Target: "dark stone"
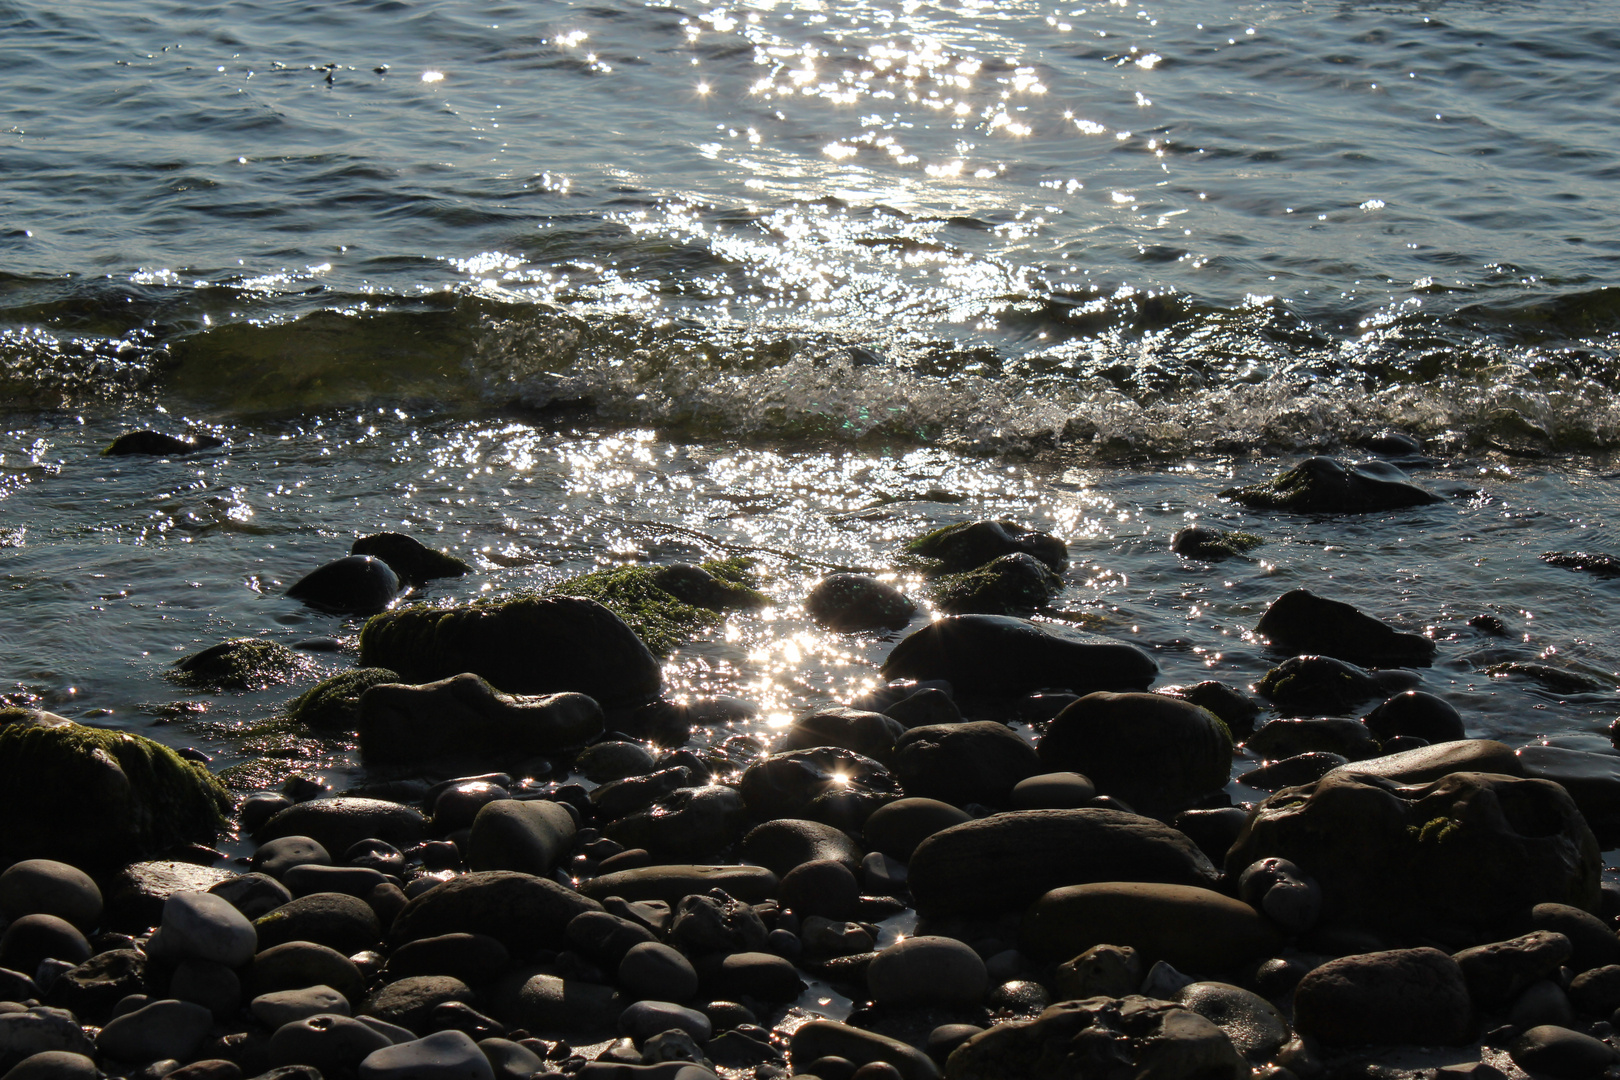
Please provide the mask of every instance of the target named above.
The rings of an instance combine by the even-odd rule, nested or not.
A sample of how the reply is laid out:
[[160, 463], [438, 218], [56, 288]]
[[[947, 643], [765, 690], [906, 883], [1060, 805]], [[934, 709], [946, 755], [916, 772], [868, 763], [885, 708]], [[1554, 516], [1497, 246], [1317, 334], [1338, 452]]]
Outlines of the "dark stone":
[[386, 532], [357, 538], [351, 546], [351, 554], [376, 557], [386, 563], [402, 581], [409, 585], [421, 584], [431, 579], [462, 576], [472, 571], [472, 566], [459, 558], [427, 547], [412, 537], [401, 533]]
[[464, 858], [469, 869], [476, 871], [510, 870], [540, 876], [548, 875], [574, 844], [577, 832], [574, 815], [563, 804], [542, 800], [523, 801], [511, 799], [497, 799], [483, 805], [477, 812], [464, 845]]
[[1232, 740], [1224, 724], [1207, 710], [1178, 699], [1146, 693], [1094, 693], [1078, 699], [1052, 720], [1038, 748], [1040, 761], [1047, 769], [1076, 771], [1090, 778], [1103, 794], [1116, 796], [1135, 806], [1154, 812], [1183, 808], [1204, 795], [1224, 787], [1231, 771]]
[[1273, 649], [1290, 655], [1318, 654], [1365, 666], [1423, 666], [1432, 662], [1436, 649], [1433, 641], [1421, 635], [1402, 632], [1348, 604], [1318, 596], [1302, 587], [1283, 594], [1271, 604], [1255, 628], [1256, 635], [1268, 641]]
[[1245, 743], [1246, 748], [1268, 761], [1280, 760], [1304, 753], [1323, 752], [1341, 755], [1350, 761], [1359, 761], [1380, 756], [1379, 742], [1365, 724], [1348, 718], [1327, 717], [1312, 719], [1281, 718], [1262, 725]]
[[1551, 565], [1563, 568], [1589, 572], [1601, 577], [1611, 577], [1620, 576], [1620, 559], [1606, 553], [1572, 552], [1568, 553], [1548, 552], [1540, 556], [1541, 560]]
[[1340, 769], [1309, 785], [1282, 790], [1260, 803], [1226, 858], [1226, 872], [1236, 874], [1263, 857], [1287, 858], [1320, 883], [1323, 891], [1322, 924], [1386, 932], [1399, 938], [1420, 935], [1492, 934], [1523, 919], [1524, 912], [1538, 903], [1556, 900], [1589, 909], [1597, 904], [1601, 858], [1597, 843], [1570, 798], [1554, 784], [1485, 773], [1454, 773], [1426, 784], [1405, 787], [1386, 779]]
[[324, 984], [342, 994], [352, 1003], [359, 1002], [367, 982], [358, 967], [350, 958], [330, 947], [306, 941], [294, 941], [262, 949], [241, 974], [244, 996], [250, 1000], [258, 995]]
[[1281, 510], [1303, 513], [1366, 513], [1440, 503], [1440, 497], [1412, 483], [1407, 475], [1395, 466], [1383, 461], [1352, 463], [1329, 457], [1319, 456], [1309, 458], [1269, 481], [1246, 487], [1226, 489], [1218, 493], [1252, 509]]
[[545, 694], [575, 690], [593, 697], [607, 709], [631, 708], [656, 698], [662, 687], [661, 664], [622, 619], [597, 602], [572, 596], [526, 596], [508, 601], [449, 608], [413, 607], [374, 616], [361, 633], [361, 664], [394, 669], [413, 682], [430, 682], [469, 672], [481, 675], [501, 690], [514, 694]]
[[172, 681], [189, 688], [213, 690], [255, 691], [286, 682], [314, 670], [314, 664], [306, 657], [278, 642], [242, 636], [219, 643], [178, 660], [169, 676]]
[[380, 944], [383, 936], [379, 920], [368, 904], [357, 897], [339, 893], [318, 893], [296, 898], [254, 921], [260, 950], [293, 941], [306, 941], [325, 945], [345, 955], [352, 955]]
[[341, 732], [354, 731], [359, 724], [359, 707], [362, 694], [375, 685], [400, 682], [398, 674], [385, 668], [360, 668], [342, 672], [321, 682], [289, 703], [286, 710], [289, 718], [319, 731]]
[[72, 969], [59, 975], [42, 999], [44, 1004], [69, 1010], [83, 1022], [102, 1025], [110, 1018], [117, 1003], [129, 995], [149, 992], [145, 954], [135, 949], [116, 949], [98, 953]]
[[1543, 902], [1531, 909], [1531, 924], [1534, 929], [1563, 935], [1570, 943], [1572, 952], [1566, 964], [1577, 974], [1596, 967], [1620, 964], [1620, 941], [1613, 927], [1582, 907], [1560, 902]]
[[1256, 685], [1257, 691], [1286, 715], [1347, 713], [1360, 703], [1387, 692], [1376, 677], [1358, 666], [1324, 656], [1307, 655], [1294, 657], [1267, 671]]
[[859, 1066], [874, 1062], [887, 1062], [898, 1070], [903, 1080], [939, 1080], [940, 1070], [929, 1057], [906, 1042], [844, 1023], [818, 1019], [803, 1024], [795, 1029], [790, 1039], [790, 1056], [797, 1070], [800, 1063], [808, 1063], [831, 1058], [840, 1058]]
[[917, 727], [961, 722], [963, 718], [960, 710], [948, 690], [932, 686], [924, 686], [883, 708], [883, 712], [897, 720], [907, 729]]
[[1221, 973], [1272, 955], [1281, 945], [1281, 934], [1250, 905], [1203, 887], [1152, 882], [1107, 881], [1054, 888], [1032, 903], [1022, 919], [1019, 935], [1019, 950], [1035, 959], [1058, 961], [1075, 957], [1096, 945], [1126, 945], [1139, 951], [1148, 966], [1162, 960], [1187, 973]]
[[928, 915], [974, 914], [1021, 909], [1054, 888], [1100, 882], [1141, 881], [1212, 886], [1219, 874], [1188, 838], [1156, 820], [1105, 809], [1015, 811], [971, 821], [938, 832], [921, 842], [910, 860], [909, 882], [917, 910]]
[[1575, 976], [1570, 982], [1568, 988], [1568, 998], [1570, 1003], [1581, 1015], [1602, 1018], [1611, 1017], [1616, 1009], [1620, 1009], [1620, 965], [1611, 964], [1589, 969]]
[[45, 914], [29, 914], [13, 920], [0, 935], [0, 967], [22, 972], [35, 972], [43, 960], [51, 958], [77, 965], [91, 958], [91, 947], [83, 934], [69, 922], [57, 916]]
[[427, 975], [407, 977], [386, 983], [371, 994], [362, 1006], [361, 1013], [408, 1029], [419, 1034], [426, 1034], [426, 1021], [439, 1005], [449, 1002], [470, 1004], [476, 1000], [471, 988], [460, 980], [449, 976]]
[[566, 925], [579, 913], [600, 909], [600, 904], [552, 880], [510, 871], [491, 871], [466, 874], [443, 883], [411, 899], [392, 924], [391, 937], [396, 944], [457, 932], [482, 933], [498, 939], [515, 958], [527, 958], [538, 950], [567, 948]]
[[1067, 544], [1060, 538], [1008, 520], [964, 523], [940, 528], [908, 543], [905, 548], [909, 553], [934, 561], [941, 573], [955, 573], [974, 569], [1004, 555], [1022, 553], [1032, 556], [1055, 571], [1062, 572], [1068, 565]]
[[822, 822], [855, 833], [876, 808], [901, 796], [899, 784], [879, 763], [851, 751], [830, 747], [815, 749], [774, 754], [749, 766], [743, 773], [738, 786], [750, 812], [762, 819], [801, 818]]
[[957, 805], [980, 803], [996, 806], [1006, 805], [1013, 787], [1022, 780], [1042, 770], [1042, 762], [1034, 746], [1004, 724], [994, 720], [919, 727], [904, 731], [896, 743], [891, 769], [907, 796], [937, 799]]
[[1313, 969], [1301, 980], [1294, 993], [1294, 1023], [1300, 1033], [1332, 1045], [1458, 1045], [1468, 1040], [1471, 1005], [1463, 974], [1456, 961], [1436, 948], [1415, 948], [1346, 956]]
[[859, 912], [860, 886], [854, 874], [844, 863], [832, 860], [819, 860], [798, 865], [781, 878], [778, 894], [779, 902], [802, 919], [812, 916], [818, 916], [842, 923], [856, 918]]
[[1144, 689], [1157, 675], [1157, 663], [1139, 647], [1058, 625], [996, 615], [963, 615], [941, 618], [907, 636], [892, 651], [881, 669], [886, 679], [947, 679], [963, 693], [1015, 695], [1060, 686], [1077, 692]]
[[917, 846], [930, 836], [943, 830], [972, 820], [971, 816], [959, 807], [937, 799], [906, 797], [886, 804], [873, 812], [864, 825], [863, 834], [867, 848], [909, 864]]
[[399, 946], [389, 955], [385, 971], [386, 977], [391, 980], [412, 976], [429, 975], [451, 976], [471, 985], [478, 985], [499, 976], [511, 966], [510, 953], [500, 941], [486, 934], [462, 932], [418, 939]]
[[393, 683], [374, 686], [360, 697], [358, 723], [361, 757], [368, 762], [456, 761], [469, 763], [514, 762], [583, 745], [604, 731], [603, 711], [594, 699], [581, 693], [526, 695], [502, 693], [479, 675], [468, 672], [422, 686]]
[[737, 788], [720, 783], [698, 787], [681, 788], [658, 800], [645, 810], [619, 818], [604, 829], [605, 835], [626, 847], [646, 849], [656, 861], [691, 861], [720, 854], [741, 838], [748, 822], [748, 811]]
[[813, 749], [819, 747], [840, 747], [885, 764], [891, 759], [896, 742], [907, 729], [899, 721], [882, 713], [842, 707], [832, 707], [795, 721], [784, 734], [776, 746], [778, 752]]
[[602, 911], [586, 911], [570, 921], [565, 931], [570, 944], [579, 952], [610, 971], [616, 970], [628, 952], [636, 945], [658, 941], [658, 937], [646, 926], [634, 920]]
[[1264, 544], [1262, 537], [1247, 532], [1217, 530], [1199, 526], [1189, 526], [1175, 532], [1170, 541], [1170, 550], [1186, 558], [1212, 562], [1233, 558], [1245, 558], [1248, 552]]
[[1525, 776], [1525, 771], [1520, 760], [1508, 746], [1494, 740], [1474, 739], [1423, 746], [1358, 761], [1344, 767], [1344, 771], [1379, 777], [1402, 784], [1421, 784], [1458, 772], [1493, 773], [1511, 777]]
[[1530, 1028], [1511, 1044], [1509, 1052], [1514, 1063], [1533, 1075], [1556, 1077], [1560, 1080], [1581, 1080], [1603, 1076], [1609, 1068], [1620, 1063], [1620, 1051], [1601, 1040], [1565, 1027], [1545, 1024]]
[[1338, 754], [1316, 751], [1282, 759], [1248, 771], [1237, 777], [1238, 782], [1259, 790], [1274, 791], [1284, 787], [1296, 786], [1314, 782], [1333, 769], [1349, 763], [1346, 758]]
[[1471, 947], [1454, 954], [1468, 987], [1471, 999], [1476, 1007], [1486, 1009], [1505, 1008], [1529, 986], [1554, 974], [1571, 957], [1571, 943], [1563, 934], [1547, 930], [1538, 930], [1509, 940]]
[[145, 455], [150, 456], [180, 456], [225, 445], [224, 440], [206, 434], [194, 433], [184, 437], [178, 437], [148, 429], [125, 433], [119, 436], [101, 452], [103, 456]]
[[1245, 739], [1255, 730], [1255, 721], [1262, 710], [1261, 706], [1239, 691], [1214, 680], [1206, 680], [1190, 686], [1167, 686], [1158, 688], [1153, 692], [1191, 702], [1211, 712], [1223, 721], [1236, 739]]
[[1423, 691], [1410, 690], [1389, 698], [1373, 709], [1364, 719], [1367, 728], [1381, 741], [1400, 736], [1415, 736], [1432, 744], [1465, 739], [1466, 735], [1462, 717], [1450, 703], [1441, 698]]
[[806, 612], [818, 623], [834, 631], [848, 633], [876, 630], [901, 630], [908, 624], [916, 611], [916, 605], [896, 588], [869, 576], [850, 573], [837, 573], [824, 578], [814, 586], [805, 601]]
[[383, 560], [364, 555], [350, 555], [323, 565], [307, 574], [288, 589], [287, 595], [321, 611], [336, 614], [371, 615], [386, 610], [398, 597], [405, 587], [390, 566]]
[[104, 890], [107, 899], [104, 923], [106, 928], [135, 933], [160, 924], [164, 903], [174, 892], [205, 892], [234, 874], [227, 870], [184, 862], [161, 860], [133, 863], [120, 870]]
[[780, 878], [794, 868], [807, 862], [832, 859], [842, 863], [852, 870], [859, 866], [864, 853], [850, 836], [834, 826], [809, 820], [788, 818], [769, 821], [755, 827], [743, 839], [742, 852], [745, 860], [768, 868]]
[[602, 899], [617, 897], [627, 901], [661, 901], [672, 906], [687, 896], [721, 889], [731, 896], [747, 903], [759, 902], [775, 896], [780, 882], [777, 876], [765, 867], [740, 865], [666, 864], [606, 874], [581, 882], [580, 891], [586, 896]]
[[1592, 753], [1552, 746], [1532, 745], [1519, 749], [1516, 753], [1525, 775], [1559, 783], [1574, 800], [1605, 850], [1620, 845], [1620, 756], [1609, 753]]
[[1020, 552], [999, 557], [975, 569], [939, 577], [931, 584], [930, 593], [937, 608], [949, 614], [976, 614], [1009, 615], [1025, 613], [1047, 606], [1064, 588], [1064, 580], [1032, 555]]
[[410, 847], [422, 840], [426, 823], [420, 812], [411, 807], [385, 800], [340, 796], [297, 803], [273, 815], [254, 835], [259, 844], [284, 836], [306, 836], [312, 838], [329, 852], [347, 850], [361, 840], [380, 839], [402, 849]]

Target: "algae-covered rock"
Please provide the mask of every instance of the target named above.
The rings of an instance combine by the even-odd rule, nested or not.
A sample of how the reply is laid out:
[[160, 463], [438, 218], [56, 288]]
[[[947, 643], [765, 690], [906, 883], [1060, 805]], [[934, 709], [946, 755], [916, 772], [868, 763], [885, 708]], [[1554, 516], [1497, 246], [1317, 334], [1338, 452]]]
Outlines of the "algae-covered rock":
[[930, 591], [936, 606], [950, 614], [981, 614], [1002, 615], [1028, 612], [1048, 605], [1064, 588], [1062, 578], [1033, 556], [1022, 551], [996, 558], [973, 570], [943, 576], [935, 580]]
[[1388, 462], [1376, 461], [1349, 463], [1331, 457], [1320, 456], [1307, 459], [1292, 469], [1264, 483], [1223, 490], [1218, 494], [1254, 509], [1284, 510], [1307, 513], [1365, 513], [1431, 504], [1441, 501], [1440, 497], [1412, 483], [1406, 473]]
[[1248, 532], [1219, 530], [1198, 526], [1189, 526], [1178, 531], [1171, 538], [1170, 547], [1173, 552], [1187, 558], [1210, 562], [1244, 557], [1251, 551], [1265, 543], [1262, 537]]
[[1052, 623], [1040, 623], [1010, 616], [964, 615], [939, 618], [902, 639], [884, 662], [882, 672], [886, 679], [947, 680], [959, 692], [974, 694], [1024, 694], [1038, 689], [1065, 688], [1081, 694], [1099, 690], [1144, 690], [1159, 672], [1156, 662], [1139, 647]]
[[1308, 655], [1292, 657], [1266, 672], [1256, 684], [1257, 693], [1272, 701], [1284, 715], [1323, 714], [1344, 714], [1365, 701], [1382, 695], [1387, 689], [1377, 678], [1361, 667], [1325, 656]]
[[597, 571], [559, 583], [553, 590], [555, 594], [587, 598], [601, 603], [622, 618], [657, 655], [666, 655], [704, 629], [720, 623], [726, 610], [759, 608], [769, 602], [765, 596], [747, 584], [749, 560], [732, 560], [692, 566], [683, 564], [654, 569], [634, 565]]
[[287, 708], [287, 717], [309, 728], [331, 732], [353, 731], [358, 723], [360, 697], [372, 686], [400, 681], [399, 674], [386, 668], [366, 667], [343, 672], [323, 681], [290, 702]]
[[256, 691], [293, 680], [318, 670], [313, 660], [280, 643], [256, 638], [240, 637], [225, 641], [178, 660], [168, 678], [181, 685], [194, 688]]
[[940, 573], [954, 573], [971, 570], [1004, 555], [1021, 552], [1032, 556], [1056, 571], [1063, 571], [1068, 565], [1067, 544], [1060, 538], [1008, 520], [964, 523], [943, 527], [911, 541], [906, 546], [907, 553], [935, 562]]
[[471, 565], [457, 557], [427, 547], [412, 537], [401, 533], [385, 532], [357, 538], [351, 546], [351, 555], [372, 556], [385, 562], [404, 583], [417, 584], [437, 578], [462, 576], [473, 571]]
[[0, 710], [0, 822], [0, 859], [48, 858], [87, 868], [113, 868], [178, 844], [211, 842], [225, 826], [231, 800], [207, 769], [140, 735], [77, 724], [52, 714], [22, 709]]
[[467, 672], [482, 676], [501, 690], [514, 694], [544, 694], [571, 691], [587, 694], [609, 709], [637, 706], [657, 697], [662, 685], [659, 662], [625, 621], [597, 602], [576, 596], [522, 596], [511, 600], [445, 608], [414, 606], [374, 616], [365, 625], [360, 640], [362, 665], [388, 667], [412, 683], [434, 682]]

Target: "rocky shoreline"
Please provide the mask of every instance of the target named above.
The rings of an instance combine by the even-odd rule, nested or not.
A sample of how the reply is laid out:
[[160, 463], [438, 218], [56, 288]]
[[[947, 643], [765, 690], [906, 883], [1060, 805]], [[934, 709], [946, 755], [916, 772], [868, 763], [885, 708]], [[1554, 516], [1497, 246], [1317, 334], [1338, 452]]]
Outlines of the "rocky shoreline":
[[[1620, 762], [1604, 736], [1572, 736], [1522, 748], [1466, 737], [1467, 717], [1414, 684], [1437, 644], [1305, 587], [1280, 594], [1254, 628], [1277, 662], [1254, 685], [1159, 686], [1156, 660], [1136, 645], [1039, 618], [1068, 562], [1065, 541], [1011, 521], [979, 521], [918, 537], [899, 558], [925, 570], [938, 619], [898, 641], [882, 667], [887, 686], [797, 718], [772, 742], [723, 728], [751, 711], [741, 700], [667, 701], [657, 654], [680, 629], [759, 602], [740, 561], [588, 576], [576, 589], [481, 604], [396, 606], [411, 585], [471, 568], [395, 533], [368, 537], [288, 591], [318, 610], [366, 617], [356, 666], [290, 700], [278, 730], [349, 736], [375, 780], [338, 794], [297, 775], [255, 791], [251, 769], [227, 776], [139, 736], [88, 728], [34, 709], [0, 710], [0, 861], [0, 1065], [6, 1078], [513, 1078], [555, 1074], [622, 1080], [1138, 1077], [1166, 1080], [1547, 1076], [1581, 1080], [1620, 1070], [1612, 1032], [1620, 1002], [1620, 891], [1602, 883], [1602, 851], [1620, 842]], [[1311, 459], [1272, 482], [1224, 493], [1245, 505], [1286, 512], [1361, 513], [1435, 501], [1391, 465]], [[906, 624], [915, 603], [878, 578], [840, 572], [812, 591], [805, 609], [838, 633], [881, 633]], [[201, 689], [299, 680], [299, 654], [240, 638], [182, 660], [174, 677]], [[1192, 559], [1244, 558], [1260, 537], [1201, 529], [1177, 535], [1173, 550]], [[225, 832], [253, 839], [242, 866], [209, 847]], [[1601, 574], [1609, 557], [1581, 552], [1555, 564]], [[1231, 783], [1270, 796], [1234, 804]]]

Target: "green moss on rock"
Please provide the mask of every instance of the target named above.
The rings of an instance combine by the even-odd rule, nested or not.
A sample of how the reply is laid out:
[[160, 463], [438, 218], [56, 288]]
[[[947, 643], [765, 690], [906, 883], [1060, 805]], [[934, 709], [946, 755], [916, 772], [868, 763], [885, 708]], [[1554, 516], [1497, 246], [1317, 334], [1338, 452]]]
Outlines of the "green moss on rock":
[[357, 727], [359, 698], [370, 686], [400, 682], [401, 676], [387, 668], [369, 667], [342, 672], [312, 687], [287, 705], [287, 716], [305, 727], [330, 732], [354, 731]]
[[657, 655], [665, 656], [703, 630], [723, 621], [722, 611], [763, 607], [769, 599], [752, 587], [754, 559], [740, 557], [693, 566], [670, 566], [654, 569], [638, 566], [619, 567], [592, 572], [560, 583], [552, 592], [595, 600], [619, 615]]
[[191, 688], [255, 691], [287, 682], [319, 670], [313, 660], [277, 642], [243, 636], [225, 641], [179, 660], [169, 674], [170, 681]]
[[1022, 614], [1044, 607], [1063, 590], [1063, 580], [1033, 557], [1023, 552], [997, 558], [974, 570], [941, 576], [934, 581], [929, 594], [938, 608], [950, 614]]
[[904, 549], [914, 562], [922, 559], [924, 568], [934, 573], [956, 573], [973, 570], [1000, 556], [1021, 552], [1037, 559], [1055, 571], [1063, 571], [1068, 565], [1067, 544], [1058, 537], [1007, 520], [960, 523], [936, 529], [907, 543]]
[[0, 856], [10, 860], [48, 857], [86, 868], [107, 868], [126, 864], [180, 843], [211, 842], [226, 825], [231, 802], [220, 782], [204, 768], [156, 742], [136, 734], [86, 726], [32, 710], [0, 709], [0, 819], [7, 825], [0, 833]]

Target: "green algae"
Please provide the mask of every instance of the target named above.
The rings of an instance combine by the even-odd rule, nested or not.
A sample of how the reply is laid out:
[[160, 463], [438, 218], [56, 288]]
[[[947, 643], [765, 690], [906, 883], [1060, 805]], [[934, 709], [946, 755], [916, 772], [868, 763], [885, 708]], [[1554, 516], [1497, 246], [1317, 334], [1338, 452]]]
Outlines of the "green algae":
[[401, 676], [392, 670], [378, 667], [365, 667], [342, 672], [323, 681], [292, 700], [285, 709], [288, 718], [307, 728], [333, 732], [354, 731], [357, 726], [359, 698], [373, 685], [401, 682]]
[[1068, 564], [1067, 545], [1063, 540], [1008, 520], [958, 523], [935, 529], [906, 543], [900, 560], [902, 564], [918, 568], [931, 575], [959, 573], [974, 570], [1001, 556], [1021, 552], [1032, 556], [1056, 571], [1064, 570]]
[[665, 656], [706, 629], [722, 623], [725, 610], [758, 608], [767, 604], [769, 599], [753, 588], [755, 559], [740, 557], [705, 563], [697, 567], [664, 567], [657, 570], [636, 565], [596, 571], [560, 582], [550, 592], [596, 600], [623, 619], [656, 656]]
[[171, 681], [188, 688], [254, 691], [284, 683], [319, 670], [313, 660], [280, 643], [256, 638], [243, 637], [227, 640], [179, 660], [167, 676]]
[[1016, 615], [1044, 607], [1063, 590], [1063, 579], [1032, 558], [1010, 555], [994, 559], [977, 569], [938, 577], [929, 586], [930, 597], [939, 609], [950, 614], [977, 614]]

